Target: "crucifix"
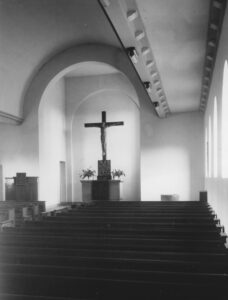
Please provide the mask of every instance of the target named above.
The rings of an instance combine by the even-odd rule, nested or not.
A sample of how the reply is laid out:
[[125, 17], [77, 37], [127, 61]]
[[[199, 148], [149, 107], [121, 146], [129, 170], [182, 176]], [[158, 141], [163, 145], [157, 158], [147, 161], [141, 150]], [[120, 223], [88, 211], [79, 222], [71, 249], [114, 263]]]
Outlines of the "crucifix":
[[107, 160], [107, 152], [106, 133], [106, 128], [113, 126], [117, 126], [124, 125], [124, 122], [106, 122], [106, 111], [102, 111], [102, 119], [101, 123], [85, 123], [84, 126], [87, 127], [95, 127], [100, 128], [101, 134], [100, 136], [101, 140], [102, 156], [102, 160], [99, 160], [98, 163], [98, 180], [110, 180], [111, 178], [111, 161], [109, 160]]
[[96, 127], [100, 128], [101, 132], [101, 137], [100, 135], [101, 140], [102, 154], [102, 160], [105, 161], [107, 157], [107, 151], [106, 134], [106, 128], [113, 126], [117, 126], [124, 125], [124, 122], [106, 122], [106, 111], [102, 111], [102, 119], [101, 123], [85, 123], [84, 126], [87, 127]]

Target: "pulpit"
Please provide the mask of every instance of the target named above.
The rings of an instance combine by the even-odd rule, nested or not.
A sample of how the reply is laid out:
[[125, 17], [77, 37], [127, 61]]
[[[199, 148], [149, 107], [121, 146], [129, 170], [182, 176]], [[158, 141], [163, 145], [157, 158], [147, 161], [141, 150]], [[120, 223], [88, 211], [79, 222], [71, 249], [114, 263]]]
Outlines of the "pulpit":
[[12, 201], [10, 200], [17, 201], [38, 201], [38, 177], [28, 177], [27, 178], [26, 173], [18, 173], [17, 172], [16, 177], [9, 178], [5, 178], [5, 183], [6, 201]]

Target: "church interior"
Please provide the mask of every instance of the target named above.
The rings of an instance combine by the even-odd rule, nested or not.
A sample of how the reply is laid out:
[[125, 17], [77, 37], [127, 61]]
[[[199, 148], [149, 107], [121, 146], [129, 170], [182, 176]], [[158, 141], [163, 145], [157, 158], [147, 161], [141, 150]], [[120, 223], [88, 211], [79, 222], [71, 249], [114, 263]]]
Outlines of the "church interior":
[[228, 11], [224, 0], [0, 0], [0, 228], [0, 300], [32, 300], [149, 299], [228, 299], [228, 241], [226, 235], [228, 229]]

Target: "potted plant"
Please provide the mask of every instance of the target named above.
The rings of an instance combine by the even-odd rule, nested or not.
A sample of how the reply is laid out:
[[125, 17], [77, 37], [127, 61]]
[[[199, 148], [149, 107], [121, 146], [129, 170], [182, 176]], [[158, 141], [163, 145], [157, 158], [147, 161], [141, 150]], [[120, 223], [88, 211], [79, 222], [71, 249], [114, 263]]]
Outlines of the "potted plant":
[[122, 176], [125, 176], [125, 174], [122, 170], [118, 169], [115, 169], [111, 172], [112, 174], [113, 179], [117, 179], [115, 178], [117, 177], [119, 181]]
[[90, 168], [86, 168], [88, 169], [83, 169], [81, 175], [80, 173], [80, 178], [85, 179], [87, 177], [89, 181], [90, 178], [95, 176], [96, 172], [96, 171]]

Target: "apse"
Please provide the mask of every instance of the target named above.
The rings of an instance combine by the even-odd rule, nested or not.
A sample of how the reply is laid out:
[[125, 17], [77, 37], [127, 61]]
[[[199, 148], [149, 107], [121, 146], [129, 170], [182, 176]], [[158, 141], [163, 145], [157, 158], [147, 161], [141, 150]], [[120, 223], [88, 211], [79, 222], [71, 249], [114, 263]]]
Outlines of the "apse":
[[107, 122], [116, 122], [123, 121], [124, 125], [107, 128], [107, 159], [111, 160], [111, 169], [118, 169], [123, 170], [126, 176], [123, 179], [123, 185], [122, 200], [140, 200], [140, 150], [139, 117], [139, 110], [135, 103], [125, 94], [119, 91], [111, 90], [94, 93], [90, 95], [79, 107], [76, 111], [72, 123], [72, 132], [71, 137], [72, 141], [71, 162], [72, 167], [73, 197], [73, 201], [82, 201], [80, 175], [82, 169], [91, 168], [97, 172], [98, 166], [98, 160], [102, 160], [102, 153], [100, 135], [100, 129], [95, 127], [91, 128], [85, 128], [84, 124], [87, 123], [101, 122], [101, 112], [106, 111]]
[[138, 99], [134, 88], [126, 76], [114, 68], [106, 64], [97, 62], [83, 62], [77, 64], [62, 76], [51, 82], [43, 93], [39, 108], [39, 172], [40, 176], [39, 183], [39, 199], [46, 201], [47, 207], [55, 206], [62, 202], [69, 201], [69, 202], [82, 201], [80, 175], [82, 169], [91, 167], [97, 171], [97, 161], [102, 158], [100, 136], [100, 131], [96, 128], [85, 128], [84, 123], [101, 122], [101, 112], [106, 111], [108, 122], [124, 121], [124, 126], [107, 128], [107, 159], [111, 159], [111, 169], [122, 169], [126, 175], [123, 179], [123, 200], [140, 200], [140, 115]]

